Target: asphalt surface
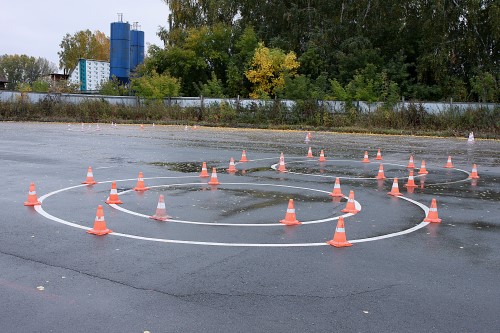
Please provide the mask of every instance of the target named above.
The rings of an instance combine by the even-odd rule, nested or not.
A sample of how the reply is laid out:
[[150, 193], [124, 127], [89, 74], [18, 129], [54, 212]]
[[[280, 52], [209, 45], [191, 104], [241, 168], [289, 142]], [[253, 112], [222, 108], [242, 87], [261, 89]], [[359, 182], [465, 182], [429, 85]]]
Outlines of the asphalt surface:
[[[313, 132], [311, 142], [304, 142], [306, 132], [189, 128], [179, 126], [97, 125], [18, 123], [0, 123], [1, 219], [0, 246], [0, 332], [424, 332], [498, 332], [500, 325], [500, 184], [500, 142], [476, 140], [472, 145], [464, 139], [370, 136]], [[356, 215], [344, 218], [347, 238], [353, 240], [385, 235], [415, 227], [426, 215], [418, 205], [387, 195], [394, 177], [400, 177], [399, 187], [404, 196], [428, 206], [436, 197], [441, 224], [431, 224], [406, 235], [355, 244], [347, 249], [321, 245], [332, 238], [337, 220], [291, 227], [278, 224], [284, 218], [289, 198], [293, 198], [299, 221], [316, 221], [339, 216], [347, 201], [334, 201], [326, 194], [332, 191], [336, 175], [340, 177], [343, 194], [353, 190], [362, 210]], [[404, 187], [408, 173], [406, 166], [410, 155], [414, 155], [417, 168], [424, 158], [430, 175], [414, 179], [419, 187], [411, 194]], [[50, 194], [43, 199], [42, 210], [59, 219], [82, 227], [72, 227], [42, 216], [31, 207], [25, 207], [30, 182], [35, 182], [38, 198]], [[86, 234], [85, 229], [93, 226], [97, 205], [103, 205], [106, 223], [115, 233], [101, 237]], [[219, 187], [211, 187], [198, 177], [203, 160], [218, 170]], [[158, 222], [144, 217], [155, 213], [159, 195], [164, 194], [167, 212], [176, 222]], [[124, 203], [121, 207], [137, 214], [124, 212], [104, 204], [114, 179]], [[238, 161], [244, 148], [250, 162], [236, 165], [238, 172], [232, 176], [225, 171], [232, 156]], [[378, 147], [382, 151], [386, 182], [367, 179], [376, 176], [380, 163], [373, 160]], [[149, 191], [141, 194], [129, 190], [135, 187], [139, 170], [143, 172]], [[279, 161], [280, 152], [284, 153], [288, 173], [278, 173], [270, 168]], [[85, 179], [88, 167], [92, 165], [96, 186], [77, 186]], [[310, 145], [316, 157], [323, 148], [328, 162], [304, 158]], [[466, 180], [474, 162], [478, 165], [479, 181]], [[449, 154], [453, 159], [454, 169], [443, 168]], [[361, 163], [364, 151], [369, 151], [371, 163]], [[155, 241], [120, 236], [116, 233], [159, 240]]]

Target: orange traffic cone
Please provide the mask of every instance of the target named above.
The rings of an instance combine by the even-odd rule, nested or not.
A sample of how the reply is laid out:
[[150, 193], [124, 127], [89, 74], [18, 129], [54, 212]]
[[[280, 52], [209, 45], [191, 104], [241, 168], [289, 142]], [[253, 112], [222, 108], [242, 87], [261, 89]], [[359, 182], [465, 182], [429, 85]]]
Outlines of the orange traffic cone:
[[451, 156], [448, 156], [448, 158], [447, 162], [445, 166], [445, 168], [452, 168], [454, 167], [451, 160]]
[[28, 198], [26, 202], [24, 202], [25, 207], [26, 206], [30, 206], [41, 205], [41, 201], [40, 203], [37, 198], [36, 190], [34, 182], [31, 182], [29, 189]]
[[216, 169], [217, 168], [213, 167], [212, 172], [211, 178], [209, 182], [207, 183], [210, 185], [218, 185], [221, 183], [218, 181]]
[[479, 179], [480, 177], [478, 176], [476, 164], [474, 164], [472, 168], [472, 171], [469, 177], [471, 179]]
[[206, 178], [210, 177], [208, 173], [207, 168], [206, 162], [203, 162], [202, 165], [202, 170], [199, 176], [199, 177], [204, 178]]
[[378, 174], [376, 177], [376, 179], [381, 180], [386, 179], [384, 172], [383, 164], [380, 164]]
[[139, 172], [138, 179], [136, 185], [137, 186], [132, 189], [135, 191], [141, 192], [149, 190], [149, 188], [144, 186], [144, 181], [142, 172]]
[[368, 153], [369, 152], [365, 151], [363, 160], [361, 161], [364, 163], [368, 163], [370, 162], [368, 157]]
[[381, 160], [383, 159], [381, 154], [381, 150], [379, 149], [378, 149], [375, 160]]
[[387, 195], [398, 196], [402, 195], [399, 191], [398, 178], [394, 178], [394, 180], [391, 191], [387, 193], [389, 194]]
[[428, 172], [426, 169], [426, 165], [425, 160], [422, 160], [420, 170], [419, 168], [418, 174], [424, 175], [429, 173]]
[[315, 156], [313, 156], [311, 147], [309, 147], [308, 152], [306, 157], [308, 158], [312, 158]]
[[144, 125], [142, 124], [140, 124], [140, 129], [143, 130], [144, 129]]
[[410, 170], [409, 173], [408, 181], [407, 182], [404, 186], [408, 188], [416, 188], [417, 186], [414, 181], [414, 177], [413, 170]]
[[242, 153], [241, 158], [239, 162], [241, 163], [246, 162], [248, 162], [246, 155], [246, 150], [242, 150]]
[[415, 168], [413, 156], [412, 154], [409, 159], [408, 165], [405, 167], [410, 168]]
[[432, 199], [431, 206], [427, 215], [425, 219], [424, 218], [424, 222], [439, 223], [442, 221], [438, 216], [437, 206], [436, 199]]
[[278, 170], [280, 172], [286, 172], [287, 170], [286, 171], [284, 157], [283, 153], [281, 153], [280, 158]]
[[112, 183], [110, 194], [108, 198], [105, 202], [108, 204], [120, 204], [124, 203], [119, 199], [119, 196], [117, 192], [116, 183], [114, 180]]
[[290, 199], [288, 205], [287, 211], [285, 217], [285, 219], [281, 220], [280, 219], [280, 223], [287, 225], [297, 225], [302, 223], [296, 219], [296, 215], [294, 205], [294, 200], [292, 199]]
[[235, 167], [234, 159], [232, 156], [230, 159], [229, 169], [228, 167], [227, 172], [232, 173], [236, 172], [238, 170]]
[[149, 217], [152, 219], [160, 221], [167, 221], [170, 216], [168, 216], [166, 211], [164, 199], [164, 195], [160, 195], [159, 198], [155, 215]]
[[87, 233], [96, 235], [100, 236], [108, 234], [112, 232], [112, 230], [111, 230], [106, 227], [106, 223], [104, 218], [103, 209], [103, 208], [100, 204], [97, 209], [94, 225], [92, 229], [88, 230], [87, 229]]
[[87, 173], [86, 181], [82, 182], [82, 184], [86, 184], [91, 185], [97, 184], [98, 183], [94, 180], [93, 175], [92, 169], [89, 165]]
[[311, 132], [310, 133], [309, 131], [307, 135], [308, 139], [312, 139], [312, 135]]
[[348, 213], [356, 214], [360, 210], [357, 210], [355, 206], [354, 193], [351, 189], [349, 195], [348, 200], [346, 206], [341, 212]]
[[320, 155], [319, 162], [326, 162], [325, 155], [324, 157], [324, 152], [325, 151], [321, 150]]
[[334, 235], [332, 240], [328, 241], [327, 243], [335, 247], [348, 247], [352, 246], [352, 243], [348, 242], [346, 238], [344, 222], [344, 217], [340, 216], [336, 227]]
[[344, 197], [344, 196], [341, 192], [340, 181], [338, 177], [336, 177], [335, 183], [334, 187], [332, 191], [329, 195], [333, 197]]

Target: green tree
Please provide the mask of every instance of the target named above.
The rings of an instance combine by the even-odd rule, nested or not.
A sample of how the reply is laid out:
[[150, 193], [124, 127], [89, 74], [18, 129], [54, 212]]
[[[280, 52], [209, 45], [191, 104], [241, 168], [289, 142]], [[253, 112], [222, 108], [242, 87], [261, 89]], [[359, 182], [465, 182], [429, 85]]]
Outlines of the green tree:
[[37, 58], [24, 55], [2, 55], [0, 58], [0, 75], [6, 78], [10, 82], [6, 85], [8, 89], [15, 89], [19, 83], [24, 83], [31, 84], [45, 76], [56, 71], [57, 70], [56, 66], [44, 58]]
[[38, 80], [32, 83], [32, 91], [35, 92], [44, 93], [49, 92], [50, 88], [50, 84], [46, 81], [40, 80]]
[[114, 76], [109, 80], [101, 84], [99, 91], [101, 95], [116, 96], [123, 96], [128, 95], [128, 88], [119, 80]]
[[491, 73], [481, 73], [481, 74], [474, 76], [471, 81], [472, 91], [473, 93], [477, 94], [479, 102], [498, 102], [500, 97], [500, 87], [497, 80], [495, 78]]
[[58, 52], [59, 58], [59, 67], [64, 70], [64, 73], [66, 74], [74, 69], [81, 58], [108, 61], [110, 56], [110, 42], [108, 37], [103, 33], [97, 30], [93, 33], [89, 30], [81, 30], [72, 35], [68, 33], [64, 36], [59, 46], [62, 49]]
[[164, 99], [164, 98], [178, 96], [180, 89], [180, 85], [179, 80], [167, 74], [160, 75], [153, 71], [150, 75], [146, 75], [136, 78], [131, 78], [131, 89], [135, 94], [137, 96], [150, 100], [156, 100], [160, 101]]

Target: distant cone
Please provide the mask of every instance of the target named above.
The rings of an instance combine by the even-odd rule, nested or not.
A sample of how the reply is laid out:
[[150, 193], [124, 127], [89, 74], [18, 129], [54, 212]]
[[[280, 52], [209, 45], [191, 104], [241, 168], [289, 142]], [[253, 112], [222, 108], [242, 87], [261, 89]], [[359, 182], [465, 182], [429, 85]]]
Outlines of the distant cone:
[[414, 174], [413, 170], [410, 170], [409, 173], [408, 181], [407, 182], [404, 186], [408, 188], [416, 188], [417, 186], [414, 181]]
[[136, 185], [137, 186], [132, 189], [135, 191], [141, 192], [149, 190], [149, 188], [147, 187], [145, 187], [144, 180], [142, 172], [139, 172], [138, 179]]
[[288, 205], [287, 211], [285, 217], [285, 219], [281, 220], [280, 219], [280, 223], [287, 225], [297, 225], [302, 223], [296, 219], [296, 215], [294, 205], [294, 200], [292, 199], [290, 199]]
[[143, 130], [144, 129], [144, 125], [142, 124], [140, 124], [140, 129]]
[[167, 215], [164, 199], [164, 195], [160, 195], [159, 198], [157, 206], [156, 213], [152, 216], [150, 216], [150, 218], [155, 220], [162, 221], [166, 221], [171, 217]]
[[469, 177], [471, 179], [479, 179], [480, 177], [479, 178], [477, 171], [477, 167], [475, 163], [472, 168], [472, 171]]
[[242, 153], [241, 158], [239, 162], [241, 163], [248, 162], [246, 155], [246, 150], [242, 150]]
[[311, 132], [310, 133], [309, 131], [307, 135], [308, 139], [312, 139], [312, 135]]
[[321, 150], [320, 153], [319, 162], [326, 162], [326, 160], [324, 154], [324, 150]]
[[280, 155], [280, 158], [278, 170], [280, 172], [285, 172], [287, 171], [285, 165], [284, 156], [282, 152]]
[[369, 152], [365, 151], [363, 160], [361, 161], [364, 163], [368, 163], [370, 162], [368, 157], [368, 153]]
[[424, 222], [439, 223], [442, 221], [438, 216], [437, 206], [436, 199], [432, 199], [431, 206], [428, 213], [426, 219], [425, 217]]
[[112, 232], [112, 230], [111, 230], [106, 227], [106, 223], [104, 218], [103, 209], [103, 208], [100, 204], [97, 209], [94, 225], [93, 229], [87, 230], [87, 233], [96, 235], [100, 236], [108, 234]]
[[94, 180], [93, 175], [92, 169], [89, 165], [87, 173], [86, 181], [82, 182], [82, 184], [93, 185], [98, 183]]
[[344, 196], [341, 192], [340, 181], [338, 177], [336, 177], [335, 183], [334, 187], [332, 191], [329, 195], [333, 197], [344, 197]]
[[310, 139], [308, 135], [306, 133], [305, 141], [306, 143], [310, 142]]
[[402, 195], [399, 191], [398, 178], [394, 178], [394, 179], [391, 191], [387, 193], [389, 194], [387, 195], [398, 196]]
[[311, 147], [309, 147], [308, 152], [306, 157], [308, 158], [312, 158], [315, 156], [313, 156]]
[[349, 194], [348, 200], [346, 206], [342, 211], [340, 212], [356, 214], [360, 211], [356, 209], [354, 197], [354, 191], [351, 190]]
[[384, 171], [383, 164], [380, 164], [378, 173], [376, 177], [376, 179], [381, 180], [386, 179], [386, 177], [384, 173]]
[[37, 198], [36, 190], [34, 182], [31, 182], [29, 189], [28, 198], [26, 202], [24, 202], [25, 207], [26, 206], [30, 206], [41, 205]]
[[344, 219], [342, 216], [340, 216], [336, 227], [334, 235], [332, 240], [328, 241], [327, 243], [335, 247], [348, 247], [352, 246], [352, 243], [348, 242], [346, 236], [345, 230]]
[[234, 158], [232, 157], [230, 158], [229, 169], [228, 167], [227, 172], [232, 173], [236, 172], [238, 170], [235, 167]]
[[202, 170], [199, 176], [199, 177], [203, 178], [207, 178], [211, 176], [208, 174], [206, 162], [203, 162], [202, 165]]
[[452, 168], [454, 167], [452, 163], [451, 156], [448, 156], [448, 158], [447, 162], [445, 166], [445, 168]]
[[409, 168], [413, 168], [411, 169], [415, 168], [413, 156], [412, 154], [409, 159], [409, 161], [406, 167]]
[[469, 134], [468, 141], [466, 142], [470, 143], [474, 143], [474, 141], [475, 141], [473, 132], [470, 132]]
[[382, 150], [378, 149], [375, 160], [383, 160], [381, 153], [381, 151]]
[[428, 174], [428, 171], [426, 169], [426, 164], [425, 160], [422, 160], [420, 170], [419, 168], [418, 174], [423, 175]]
[[217, 168], [213, 167], [212, 172], [211, 178], [208, 183], [210, 185], [218, 185], [221, 183], [218, 181], [216, 169]]
[[119, 199], [119, 196], [117, 192], [116, 182], [114, 180], [112, 183], [110, 194], [108, 198], [105, 202], [108, 204], [120, 204], [124, 203]]

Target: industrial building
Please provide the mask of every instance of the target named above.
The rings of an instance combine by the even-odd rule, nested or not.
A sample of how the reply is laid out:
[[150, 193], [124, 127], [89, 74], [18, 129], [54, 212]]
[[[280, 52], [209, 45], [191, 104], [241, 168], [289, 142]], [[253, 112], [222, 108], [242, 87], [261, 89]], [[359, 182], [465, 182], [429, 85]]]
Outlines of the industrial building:
[[90, 92], [99, 90], [101, 84], [114, 77], [124, 84], [128, 84], [130, 80], [130, 74], [133, 73], [138, 65], [144, 63], [144, 32], [140, 30], [136, 21], [132, 26], [127, 22], [123, 22], [122, 14], [119, 14], [117, 22], [112, 22], [110, 28], [111, 32], [110, 41], [110, 62], [85, 59], [80, 59], [77, 66], [70, 75], [69, 82], [79, 84], [81, 92]]

